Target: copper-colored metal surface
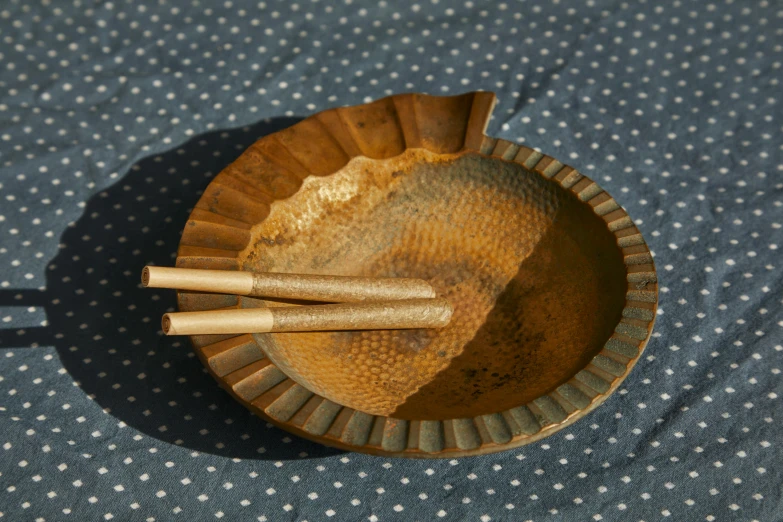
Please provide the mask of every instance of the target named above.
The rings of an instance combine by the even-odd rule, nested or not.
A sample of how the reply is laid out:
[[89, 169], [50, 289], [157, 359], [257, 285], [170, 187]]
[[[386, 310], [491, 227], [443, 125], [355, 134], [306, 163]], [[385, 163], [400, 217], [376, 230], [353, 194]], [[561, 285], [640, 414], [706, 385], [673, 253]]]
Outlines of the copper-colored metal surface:
[[[183, 267], [424, 279], [455, 307], [450, 325], [436, 330], [322, 332], [192, 337], [196, 350], [213, 375], [243, 404], [291, 432], [337, 447], [392, 456], [443, 457], [489, 453], [535, 441], [569, 424], [600, 404], [625, 379], [651, 334], [657, 303], [657, 279], [652, 257], [638, 229], [614, 199], [581, 173], [540, 152], [483, 135], [495, 99], [491, 93], [471, 93], [453, 97], [399, 95], [365, 105], [325, 111], [257, 142], [215, 179], [195, 209], [182, 238], [177, 265]], [[287, 306], [284, 302], [180, 292], [181, 310]]]
[[247, 333], [334, 331], [359, 330], [420, 329], [445, 327], [450, 321], [453, 311], [449, 302], [442, 298], [387, 301], [280, 307], [256, 307], [245, 309], [219, 310], [170, 313], [163, 315], [162, 330], [168, 335], [242, 334]]
[[227, 293], [241, 295], [288, 299], [334, 302], [352, 302], [431, 298], [436, 296], [432, 286], [422, 279], [400, 278], [386, 278], [280, 273], [256, 273], [244, 271], [234, 271], [178, 268], [147, 266], [142, 273], [142, 283], [145, 287], [158, 288], [170, 288], [190, 291]]

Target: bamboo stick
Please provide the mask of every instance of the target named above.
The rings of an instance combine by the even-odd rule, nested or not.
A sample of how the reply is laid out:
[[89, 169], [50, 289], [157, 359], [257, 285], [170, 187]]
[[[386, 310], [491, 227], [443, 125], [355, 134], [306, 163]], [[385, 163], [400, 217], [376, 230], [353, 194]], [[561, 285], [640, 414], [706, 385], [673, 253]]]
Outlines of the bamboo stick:
[[443, 327], [449, 323], [453, 310], [449, 302], [441, 298], [431, 299], [416, 299], [392, 301], [264, 308], [216, 310], [210, 311], [168, 313], [162, 317], [162, 327], [165, 335], [239, 334], [248, 333], [350, 330], [432, 328]]
[[252, 296], [331, 302], [348, 302], [379, 301], [424, 298], [432, 298], [436, 295], [432, 287], [424, 280], [405, 278], [382, 278], [276, 273], [258, 273], [239, 271], [188, 269], [152, 266], [146, 266], [142, 273], [142, 285], [151, 288], [167, 288], [203, 292], [210, 292]]

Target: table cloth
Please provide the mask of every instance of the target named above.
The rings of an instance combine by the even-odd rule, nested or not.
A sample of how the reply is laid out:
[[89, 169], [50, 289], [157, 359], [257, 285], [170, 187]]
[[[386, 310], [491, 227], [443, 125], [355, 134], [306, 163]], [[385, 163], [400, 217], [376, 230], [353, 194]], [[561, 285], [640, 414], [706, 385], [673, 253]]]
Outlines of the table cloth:
[[[567, 520], [783, 520], [781, 431], [783, 180], [781, 65], [783, 54], [783, 4], [773, 0], [656, 1], [648, 0], [504, 1], [324, 1], [8, 0], [0, 5], [0, 488], [0, 517], [5, 520], [257, 520], [261, 521], [374, 520]], [[395, 460], [336, 451], [284, 433], [244, 410], [213, 382], [184, 340], [160, 336], [159, 316], [175, 306], [173, 292], [140, 290], [139, 275], [145, 263], [172, 264], [181, 231], [190, 210], [211, 178], [256, 139], [328, 107], [357, 104], [402, 91], [453, 94], [479, 89], [497, 91], [499, 101], [487, 134], [535, 147], [570, 164], [598, 182], [629, 211], [654, 251], [661, 285], [658, 325], [642, 359], [615, 395], [581, 421], [536, 444], [489, 456], [448, 460]]]

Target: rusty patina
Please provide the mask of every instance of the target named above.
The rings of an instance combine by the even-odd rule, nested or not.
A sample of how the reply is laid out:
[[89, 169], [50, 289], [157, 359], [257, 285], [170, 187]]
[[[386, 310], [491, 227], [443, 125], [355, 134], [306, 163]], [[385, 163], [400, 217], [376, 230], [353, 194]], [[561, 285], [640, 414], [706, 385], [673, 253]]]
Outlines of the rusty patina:
[[[657, 307], [657, 279], [652, 257], [638, 229], [614, 199], [583, 174], [538, 151], [483, 135], [496, 97], [483, 92], [445, 98], [406, 93], [361, 106], [327, 110], [255, 143], [212, 182], [194, 210], [181, 241], [177, 267], [424, 279], [455, 308], [450, 325], [433, 330], [287, 333], [192, 337], [195, 349], [211, 373], [238, 401], [286, 430], [331, 446], [377, 454], [414, 457], [447, 457], [488, 453], [536, 441], [581, 418], [612, 393], [637, 361], [651, 333]], [[291, 302], [180, 292], [179, 303], [182, 311], [230, 307], [291, 306]]]

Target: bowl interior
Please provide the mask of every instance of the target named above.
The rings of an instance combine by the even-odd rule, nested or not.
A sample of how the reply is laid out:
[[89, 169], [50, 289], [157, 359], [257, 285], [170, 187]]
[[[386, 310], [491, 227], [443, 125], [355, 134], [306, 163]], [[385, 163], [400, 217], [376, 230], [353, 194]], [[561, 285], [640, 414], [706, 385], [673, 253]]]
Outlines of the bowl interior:
[[[582, 369], [603, 346], [620, 319], [625, 298], [626, 270], [616, 240], [600, 217], [568, 191], [517, 164], [471, 152], [440, 156], [421, 149], [410, 149], [401, 155], [380, 161], [357, 156], [334, 175], [307, 178], [294, 196], [273, 202], [269, 216], [252, 230], [252, 241], [239, 256], [243, 269], [297, 273], [418, 277], [429, 281], [440, 295], [449, 299], [456, 311], [446, 328], [425, 330], [259, 334], [255, 336], [271, 360], [295, 381], [334, 402], [369, 413], [405, 419], [442, 419], [472, 417], [522, 405], [554, 389]], [[289, 303], [244, 299], [244, 306], [291, 306]]]

